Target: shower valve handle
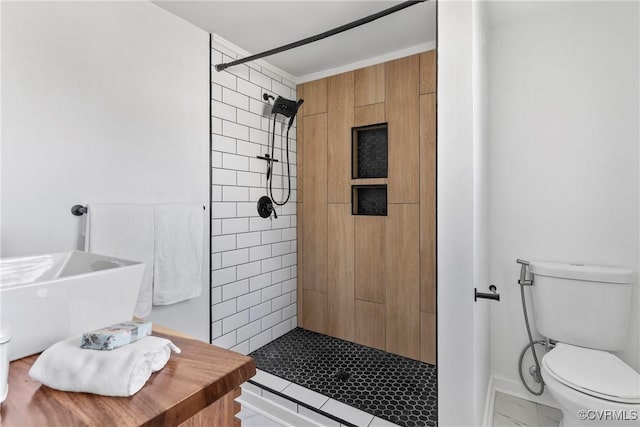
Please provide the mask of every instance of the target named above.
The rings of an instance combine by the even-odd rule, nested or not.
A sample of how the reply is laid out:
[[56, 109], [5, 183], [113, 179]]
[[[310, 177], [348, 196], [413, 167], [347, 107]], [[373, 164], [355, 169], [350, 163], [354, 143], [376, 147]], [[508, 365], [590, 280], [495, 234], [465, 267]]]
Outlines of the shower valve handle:
[[267, 196], [262, 196], [258, 201], [257, 206], [258, 214], [263, 218], [268, 218], [273, 214], [275, 219], [277, 219], [277, 214], [274, 207], [271, 199]]

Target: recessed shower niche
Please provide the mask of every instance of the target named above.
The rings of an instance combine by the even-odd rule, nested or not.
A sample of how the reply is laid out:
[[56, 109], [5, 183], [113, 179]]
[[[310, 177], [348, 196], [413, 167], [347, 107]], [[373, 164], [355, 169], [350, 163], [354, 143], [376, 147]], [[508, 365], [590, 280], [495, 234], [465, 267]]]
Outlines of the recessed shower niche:
[[387, 123], [377, 124], [352, 128], [352, 179], [369, 178], [387, 178], [388, 174], [388, 127]]
[[[352, 128], [352, 179], [388, 178], [388, 124], [383, 122], [378, 124], [356, 127]], [[352, 215], [362, 215], [387, 216], [387, 185], [352, 185]]]
[[352, 188], [352, 215], [358, 215], [387, 216], [387, 185], [354, 185]]

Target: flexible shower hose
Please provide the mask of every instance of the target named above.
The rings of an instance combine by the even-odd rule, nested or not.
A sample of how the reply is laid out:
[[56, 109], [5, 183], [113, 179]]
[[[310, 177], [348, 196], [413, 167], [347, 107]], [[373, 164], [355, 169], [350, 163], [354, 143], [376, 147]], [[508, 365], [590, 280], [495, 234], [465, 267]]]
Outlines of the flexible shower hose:
[[[292, 125], [289, 125], [286, 132], [286, 156], [287, 168], [288, 188], [287, 197], [283, 202], [279, 202], [274, 198], [272, 186], [273, 186], [274, 170], [273, 166], [267, 175], [267, 178], [269, 182], [269, 194], [272, 200], [276, 205], [281, 206], [285, 205], [289, 200], [291, 193], [291, 175], [290, 171], [289, 148], [289, 131]], [[271, 151], [271, 158], [274, 159], [275, 143], [275, 136], [276, 116], [274, 113], [272, 134]], [[282, 147], [281, 150], [282, 153]]]
[[[524, 285], [520, 283], [521, 298], [525, 323], [527, 331], [529, 342], [523, 349], [520, 355], [519, 360], [518, 368], [520, 379], [527, 390], [534, 395], [539, 396], [544, 392], [544, 382], [541, 375], [541, 369], [534, 346], [536, 344], [546, 344], [545, 340], [540, 340], [534, 341], [530, 329], [524, 293]], [[523, 375], [522, 366], [523, 359], [526, 352], [529, 348], [531, 349], [536, 367], [540, 380], [540, 390], [536, 391], [531, 389], [526, 382]]]

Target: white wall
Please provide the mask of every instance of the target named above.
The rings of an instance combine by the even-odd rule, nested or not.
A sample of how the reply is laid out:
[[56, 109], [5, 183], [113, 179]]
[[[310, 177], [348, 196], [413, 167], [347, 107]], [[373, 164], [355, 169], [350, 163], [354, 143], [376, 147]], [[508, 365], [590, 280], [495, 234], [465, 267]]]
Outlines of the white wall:
[[473, 293], [475, 287], [487, 292], [488, 263], [486, 249], [488, 245], [486, 127], [486, 80], [483, 44], [485, 25], [484, 6], [467, 1], [442, 1], [438, 9], [438, 179], [437, 222], [438, 244], [438, 424], [444, 426], [465, 426], [482, 424], [489, 373], [488, 317], [489, 301], [480, 300], [474, 304]]
[[[257, 214], [257, 200], [266, 194], [266, 161], [255, 158], [270, 152], [271, 107], [262, 99], [263, 93], [296, 100], [296, 85], [272, 69], [255, 61], [244, 65], [238, 65], [221, 72], [212, 70], [212, 127], [213, 131], [212, 162], [212, 267], [212, 343], [246, 354], [263, 346], [297, 326], [296, 305], [297, 297], [296, 182], [296, 126], [290, 130], [291, 199], [284, 207], [275, 207], [278, 217], [262, 218]], [[280, 161], [274, 168], [273, 194], [276, 200], [283, 201], [286, 196], [280, 189], [287, 188], [285, 154], [279, 150], [284, 145], [282, 123], [276, 123], [276, 149], [274, 157]], [[228, 62], [244, 54], [236, 47], [214, 34], [213, 39], [212, 64]]]
[[[82, 248], [80, 229], [84, 219], [70, 215], [71, 205], [93, 202], [132, 203], [187, 202], [209, 205], [208, 71], [208, 34], [150, 3], [142, 2], [2, 2], [2, 256], [42, 253]], [[208, 278], [205, 274], [202, 297], [172, 306], [155, 308], [149, 319], [209, 340]]]
[[638, 294], [639, 244], [639, 70], [639, 4], [635, 2], [503, 3], [495, 2], [491, 6], [499, 24], [492, 28], [490, 36], [490, 177], [491, 279], [501, 289], [502, 301], [493, 307], [491, 327], [492, 373], [518, 388], [517, 360], [520, 352], [527, 341], [517, 281], [519, 271], [516, 258], [622, 266], [635, 270], [633, 305], [628, 347], [620, 356], [639, 371], [639, 301]]
[[[489, 292], [489, 245], [490, 244], [488, 178], [489, 172], [488, 143], [488, 115], [488, 63], [487, 42], [489, 26], [488, 5], [486, 1], [474, 1], [472, 10], [473, 34], [472, 56], [473, 110], [473, 277], [474, 287], [480, 292]], [[475, 362], [474, 409], [475, 425], [482, 425], [488, 409], [487, 403], [490, 374], [490, 309], [497, 303], [489, 300], [479, 300], [474, 306], [474, 336]], [[498, 293], [502, 292], [502, 288], [498, 288]]]

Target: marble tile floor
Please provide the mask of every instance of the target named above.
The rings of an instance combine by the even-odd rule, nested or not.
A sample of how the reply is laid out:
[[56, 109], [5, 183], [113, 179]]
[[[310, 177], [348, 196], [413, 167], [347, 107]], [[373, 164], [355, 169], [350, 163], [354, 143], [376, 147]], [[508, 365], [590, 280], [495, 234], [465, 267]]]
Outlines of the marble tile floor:
[[500, 392], [496, 392], [493, 416], [493, 427], [558, 427], [562, 417], [562, 412], [558, 409], [537, 403]]

